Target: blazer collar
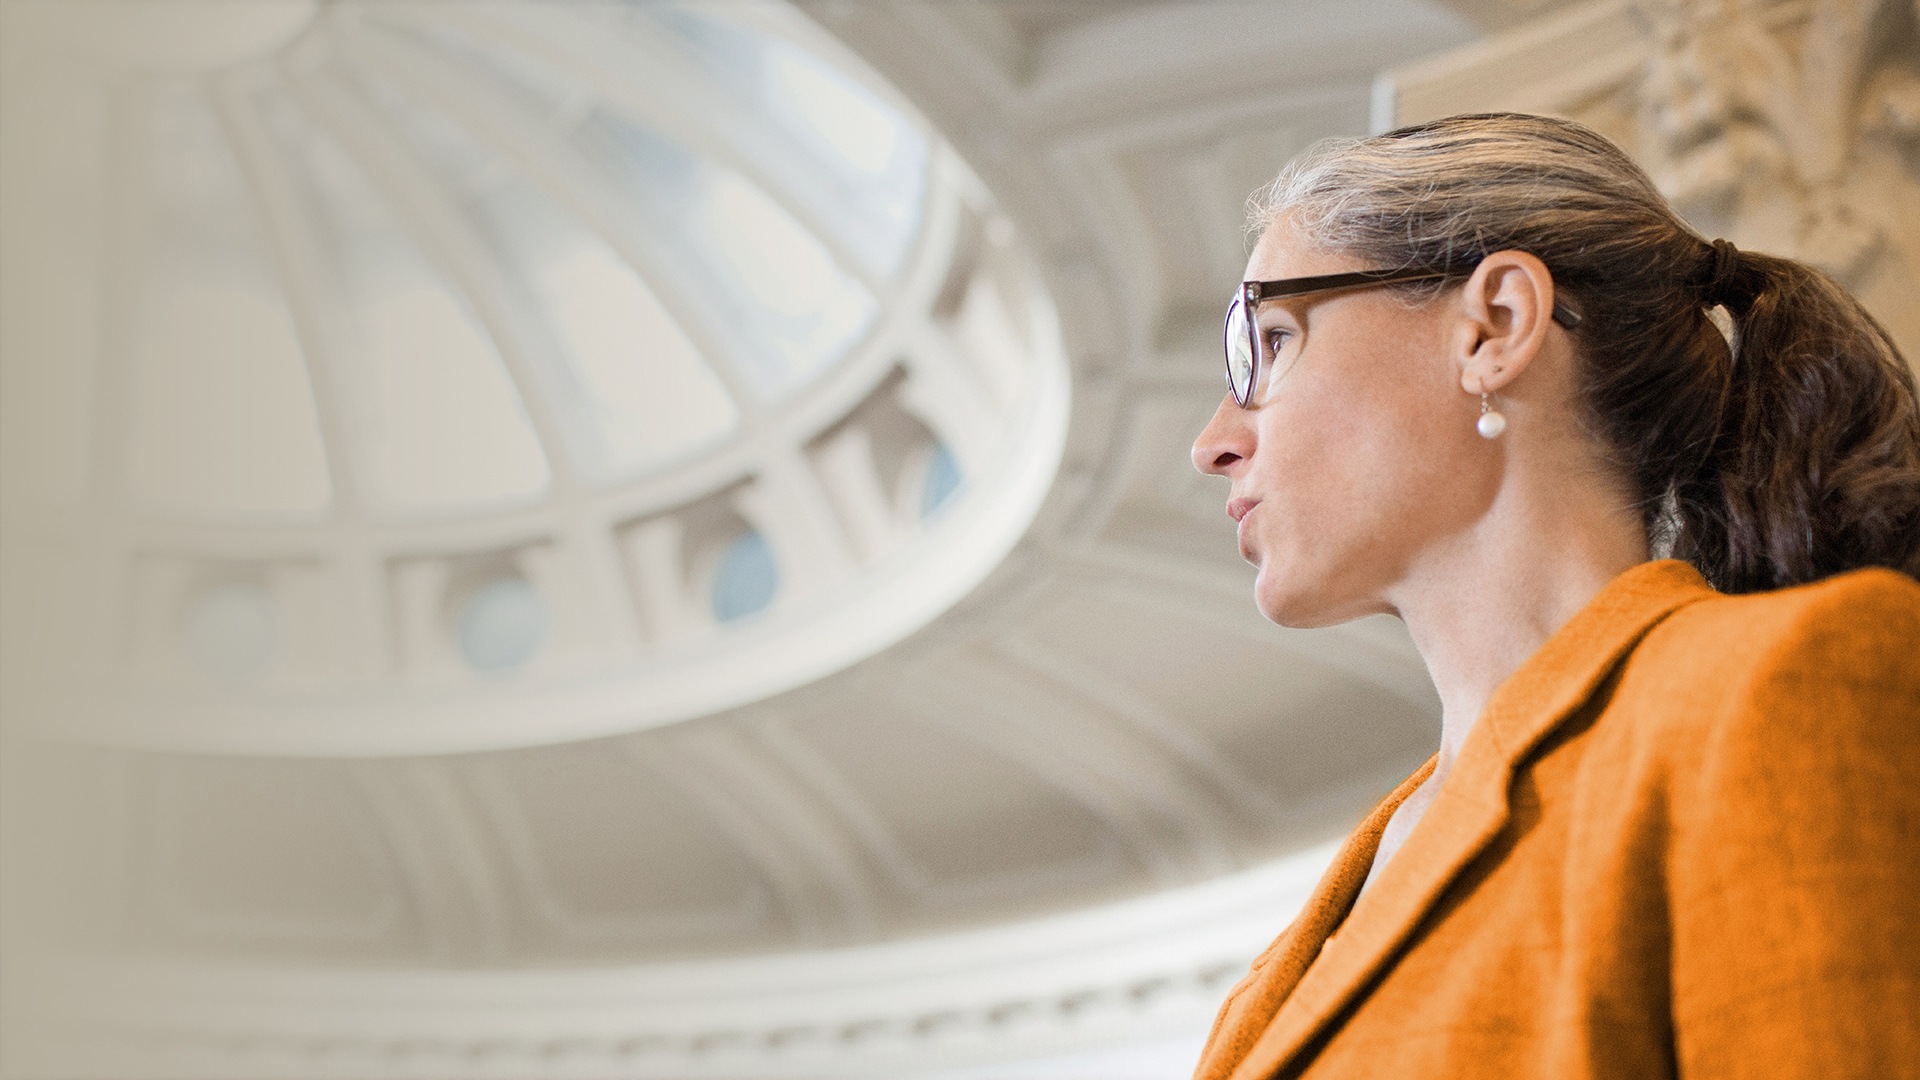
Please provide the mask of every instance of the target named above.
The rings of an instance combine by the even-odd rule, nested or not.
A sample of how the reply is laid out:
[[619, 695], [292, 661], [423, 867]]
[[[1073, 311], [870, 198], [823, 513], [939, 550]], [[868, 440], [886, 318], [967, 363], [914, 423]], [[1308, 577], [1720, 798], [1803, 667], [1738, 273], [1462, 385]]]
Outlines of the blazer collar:
[[[1715, 594], [1690, 565], [1672, 559], [1638, 565], [1615, 578], [1498, 688], [1469, 735], [1449, 776], [1406, 844], [1382, 870], [1379, 880], [1354, 903], [1330, 948], [1326, 945], [1336, 919], [1311, 919], [1303, 912], [1299, 928], [1319, 930], [1319, 939], [1290, 943], [1312, 960], [1232, 1075], [1232, 1080], [1264, 1080], [1284, 1070], [1385, 967], [1454, 880], [1507, 824], [1511, 781], [1522, 759], [1589, 697], [1647, 631], [1680, 606]], [[1349, 845], [1341, 858], [1365, 859], [1367, 866], [1332, 868], [1328, 878], [1363, 879], [1373, 857], [1373, 845]]]

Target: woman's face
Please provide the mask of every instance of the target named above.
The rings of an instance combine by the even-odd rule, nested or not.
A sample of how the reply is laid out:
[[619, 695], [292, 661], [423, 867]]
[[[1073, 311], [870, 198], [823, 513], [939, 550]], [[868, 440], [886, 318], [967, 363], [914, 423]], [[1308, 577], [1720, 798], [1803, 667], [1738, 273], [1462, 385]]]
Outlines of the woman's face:
[[[1497, 490], [1498, 446], [1476, 436], [1478, 398], [1465, 392], [1449, 347], [1458, 348], [1457, 290], [1444, 291], [1431, 301], [1415, 306], [1390, 289], [1375, 287], [1262, 302], [1257, 319], [1274, 360], [1263, 373], [1251, 407], [1243, 409], [1227, 396], [1192, 447], [1196, 468], [1231, 480], [1228, 511], [1238, 517], [1240, 553], [1258, 568], [1256, 603], [1269, 620], [1292, 627], [1320, 626], [1396, 609], [1395, 588], [1424, 562], [1442, 560], [1450, 547], [1465, 543]], [[1247, 265], [1246, 280], [1271, 280], [1371, 268], [1353, 257], [1318, 250], [1303, 241], [1284, 218], [1263, 233]]]

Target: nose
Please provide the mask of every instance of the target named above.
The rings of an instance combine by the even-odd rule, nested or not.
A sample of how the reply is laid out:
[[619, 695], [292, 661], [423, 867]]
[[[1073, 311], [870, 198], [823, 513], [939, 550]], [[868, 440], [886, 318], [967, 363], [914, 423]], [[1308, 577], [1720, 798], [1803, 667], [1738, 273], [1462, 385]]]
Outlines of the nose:
[[1230, 476], [1235, 465], [1251, 456], [1253, 449], [1253, 427], [1250, 421], [1251, 413], [1237, 404], [1230, 395], [1225, 395], [1213, 416], [1197, 437], [1192, 447], [1191, 458], [1195, 468], [1205, 474]]

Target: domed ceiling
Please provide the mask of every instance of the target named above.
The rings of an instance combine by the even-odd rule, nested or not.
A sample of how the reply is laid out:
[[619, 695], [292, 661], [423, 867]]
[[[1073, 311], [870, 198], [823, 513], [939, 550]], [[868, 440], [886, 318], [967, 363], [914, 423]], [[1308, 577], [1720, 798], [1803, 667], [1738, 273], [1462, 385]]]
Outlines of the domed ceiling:
[[[78, 713], [106, 740], [233, 752], [424, 753], [555, 742], [704, 715], [839, 669], [921, 625], [978, 583], [1029, 522], [1057, 462], [1067, 406], [1051, 308], [1008, 220], [954, 154], [834, 41], [777, 5], [268, 3], [214, 55], [193, 29], [223, 16], [196, 4], [143, 10], [151, 32], [134, 41], [93, 35], [121, 18], [120, 5], [26, 5], [23, 27], [74, 41], [67, 68], [37, 78], [105, 116], [94, 191], [113, 208], [95, 277], [51, 283], [104, 316], [98, 343], [50, 318], [35, 339], [53, 379], [103, 388], [80, 424], [46, 432], [51, 451], [92, 460], [61, 514], [78, 529], [111, 515], [115, 586], [85, 634], [130, 628], [127, 656], [69, 656]], [[69, 133], [29, 121], [19, 152], [32, 162]], [[101, 208], [72, 196], [47, 202], [74, 225]], [[34, 238], [68, 245], [44, 223]]]
[[[97, 1001], [129, 1061], [253, 1038], [252, 1075], [601, 1075], [768, 1075], [881, 1042], [908, 1057], [940, 1032], [1048, 1032], [1082, 1014], [1140, 1026], [1207, 1011], [1257, 938], [1278, 929], [1322, 842], [1421, 760], [1436, 742], [1438, 702], [1398, 625], [1376, 620], [1312, 634], [1276, 630], [1255, 614], [1218, 488], [1191, 470], [1185, 448], [1219, 398], [1217, 312], [1243, 261], [1243, 198], [1312, 138], [1365, 130], [1374, 71], [1477, 34], [1459, 14], [1415, 0], [1338, 13], [1298, 4], [261, 3], [192, 5], [116, 35], [30, 0], [7, 13], [65, 49], [9, 53], [6, 364], [8, 665], [5, 799], [35, 886], [9, 905], [46, 960], [46, 1001]], [[1076, 911], [1178, 894], [1192, 937], [1116, 968], [1111, 949], [1146, 948], [1151, 912], [1087, 928]], [[567, 1035], [584, 1014], [530, 1001], [627, 1002], [630, 1012]], [[1069, 976], [1034, 959], [1070, 942], [1103, 958]], [[748, 1020], [716, 1020], [760, 992], [790, 995]]]

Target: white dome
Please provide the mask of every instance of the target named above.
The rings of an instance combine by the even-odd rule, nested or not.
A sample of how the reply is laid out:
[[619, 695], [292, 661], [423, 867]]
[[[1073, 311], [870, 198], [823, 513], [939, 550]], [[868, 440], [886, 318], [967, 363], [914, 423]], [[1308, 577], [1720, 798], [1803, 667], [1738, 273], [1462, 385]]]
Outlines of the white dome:
[[[42, 240], [67, 246], [78, 221], [117, 212], [124, 227], [79, 303], [113, 314], [93, 376], [127, 384], [113, 414], [86, 416], [106, 454], [74, 488], [41, 493], [128, 525], [97, 558], [127, 585], [95, 618], [144, 628], [123, 671], [64, 673], [98, 739], [141, 745], [342, 755], [441, 752], [564, 741], [703, 715], [820, 677], [895, 641], [951, 605], [996, 564], [1027, 525], [1050, 481], [1064, 435], [1066, 381], [1050, 307], [1009, 224], [967, 169], [875, 75], [793, 10], [770, 5], [343, 2], [303, 15], [296, 34], [226, 32], [224, 51], [148, 64], [100, 34], [71, 69], [42, 64], [31, 81], [106, 111], [95, 184], [69, 185]], [[207, 632], [209, 605], [233, 611], [239, 589], [273, 641]], [[71, 326], [50, 326], [48, 365], [77, 374], [90, 357]], [[226, 9], [170, 5], [151, 53]]]

